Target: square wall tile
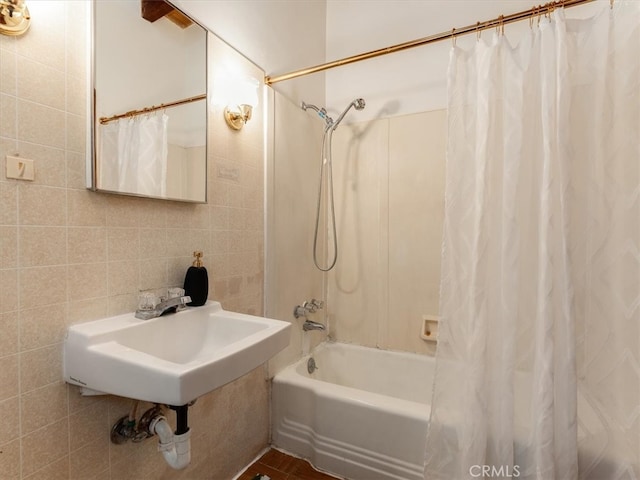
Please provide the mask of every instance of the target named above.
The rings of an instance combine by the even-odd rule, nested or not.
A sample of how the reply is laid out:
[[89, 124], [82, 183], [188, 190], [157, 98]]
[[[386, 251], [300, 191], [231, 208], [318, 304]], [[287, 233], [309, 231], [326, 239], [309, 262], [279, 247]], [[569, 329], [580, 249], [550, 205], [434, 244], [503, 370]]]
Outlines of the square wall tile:
[[45, 467], [67, 456], [69, 451], [68, 438], [69, 427], [66, 418], [27, 435], [22, 438], [22, 472], [25, 477], [32, 474]]
[[107, 230], [108, 240], [108, 260], [111, 262], [125, 260], [136, 260], [140, 258], [139, 239], [140, 233], [138, 228], [110, 228]]
[[66, 384], [62, 382], [58, 382], [29, 392], [20, 396], [20, 422], [22, 435], [25, 435], [64, 418], [68, 415], [68, 407], [67, 388]]
[[60, 110], [64, 110], [65, 106], [65, 76], [63, 71], [57, 68], [53, 68], [27, 58], [21, 57], [17, 66], [18, 84], [18, 96], [23, 99]]
[[50, 345], [61, 343], [64, 339], [67, 323], [66, 317], [67, 311], [67, 306], [65, 302], [38, 308], [20, 310], [20, 351], [31, 350]]
[[[107, 399], [103, 397], [74, 412], [69, 416], [70, 434], [70, 450], [75, 451], [81, 449], [86, 445], [105, 440], [104, 432], [111, 427], [109, 420], [109, 405]], [[103, 448], [106, 454], [108, 450], [104, 444]]]
[[70, 265], [67, 271], [68, 299], [73, 302], [99, 297], [103, 297], [107, 295], [107, 266], [106, 262]]
[[17, 123], [18, 131], [17, 138], [22, 141], [39, 144], [51, 147], [60, 148], [65, 148], [65, 115], [63, 111], [24, 100], [19, 100], [17, 104]]
[[32, 225], [65, 226], [67, 222], [66, 207], [66, 189], [45, 186], [33, 185], [20, 185], [18, 193], [20, 208], [19, 220], [21, 225]]
[[137, 295], [139, 282], [139, 261], [124, 261], [122, 262], [108, 262], [108, 295], [113, 296], [125, 294], [133, 294]]
[[69, 264], [101, 262], [105, 262], [107, 258], [107, 230], [103, 227], [68, 227], [67, 237], [68, 257]]
[[68, 226], [105, 226], [107, 215], [107, 196], [86, 190], [81, 190], [67, 189]]
[[59, 382], [62, 377], [62, 343], [26, 352], [20, 353], [20, 385], [21, 393], [24, 394], [53, 383]]
[[19, 263], [21, 267], [28, 267], [54, 265], [61, 265], [67, 263], [67, 231], [66, 227], [52, 227], [27, 226], [20, 227], [19, 234], [20, 238]]
[[22, 309], [37, 307], [59, 303], [67, 300], [67, 265], [61, 266], [49, 266], [25, 268], [20, 269], [19, 288], [20, 305]]

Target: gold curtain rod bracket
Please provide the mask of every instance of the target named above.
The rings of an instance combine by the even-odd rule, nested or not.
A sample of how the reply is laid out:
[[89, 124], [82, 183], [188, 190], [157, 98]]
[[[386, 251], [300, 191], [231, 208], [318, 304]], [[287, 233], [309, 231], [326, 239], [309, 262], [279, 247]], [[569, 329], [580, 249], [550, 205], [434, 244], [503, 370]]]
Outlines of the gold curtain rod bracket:
[[337, 67], [388, 54], [449, 39], [453, 41], [459, 36], [474, 32], [476, 33], [491, 28], [499, 28], [503, 33], [505, 25], [526, 19], [530, 20], [538, 15], [538, 22], [543, 14], [549, 15], [556, 8], [565, 8], [593, 2], [595, 0], [558, 0], [539, 6], [535, 6], [527, 10], [481, 22], [460, 28], [454, 28], [449, 31], [410, 41], [380, 49], [352, 56], [322, 64], [275, 76], [266, 75], [264, 81], [266, 85], [272, 85], [276, 83], [327, 70]]
[[206, 94], [199, 95], [176, 101], [158, 105], [130, 111], [125, 113], [116, 115], [109, 117], [101, 117], [98, 122], [103, 125], [122, 118], [132, 117], [149, 113], [159, 110], [172, 107], [194, 102], [196, 101], [203, 100], [207, 98]]

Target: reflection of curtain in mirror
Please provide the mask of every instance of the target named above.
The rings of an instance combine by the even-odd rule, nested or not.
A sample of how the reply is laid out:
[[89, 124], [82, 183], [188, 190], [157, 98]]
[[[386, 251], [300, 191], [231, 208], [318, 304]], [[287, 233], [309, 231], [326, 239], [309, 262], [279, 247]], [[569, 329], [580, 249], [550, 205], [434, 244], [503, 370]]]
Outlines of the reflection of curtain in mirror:
[[168, 116], [163, 113], [156, 115], [146, 115], [123, 119], [100, 126], [100, 138], [99, 153], [100, 165], [99, 172], [100, 188], [107, 190], [153, 196], [166, 196], [167, 146], [167, 138]]

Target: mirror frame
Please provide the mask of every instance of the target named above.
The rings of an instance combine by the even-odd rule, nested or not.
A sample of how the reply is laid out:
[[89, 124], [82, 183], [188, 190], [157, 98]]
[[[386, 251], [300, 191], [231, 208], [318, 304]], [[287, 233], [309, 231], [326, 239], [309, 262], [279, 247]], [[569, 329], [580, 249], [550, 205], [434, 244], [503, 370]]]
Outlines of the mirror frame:
[[116, 195], [120, 195], [197, 204], [208, 204], [208, 159], [210, 146], [209, 141], [209, 104], [211, 97], [209, 89], [209, 30], [200, 23], [177, 7], [171, 2], [167, 2], [182, 14], [203, 30], [205, 37], [205, 112], [205, 154], [204, 177], [204, 200], [198, 200], [146, 195], [102, 189], [98, 187], [97, 177], [98, 161], [96, 135], [99, 122], [96, 110], [96, 54], [95, 50], [96, 44], [96, 11], [95, 2], [101, 0], [90, 0], [87, 4], [87, 44], [86, 60], [88, 65], [86, 78], [87, 84], [86, 120], [87, 124], [86, 139], [86, 188], [92, 191]]

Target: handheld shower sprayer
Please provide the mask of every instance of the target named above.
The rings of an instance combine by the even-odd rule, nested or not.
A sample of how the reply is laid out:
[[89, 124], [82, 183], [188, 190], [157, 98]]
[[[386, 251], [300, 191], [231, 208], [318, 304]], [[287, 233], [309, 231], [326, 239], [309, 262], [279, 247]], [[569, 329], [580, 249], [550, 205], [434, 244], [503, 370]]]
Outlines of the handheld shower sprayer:
[[353, 107], [357, 110], [363, 110], [366, 104], [363, 98], [358, 98], [351, 102], [347, 107], [332, 125], [332, 131], [336, 129], [349, 110]]
[[355, 106], [356, 110], [361, 110], [365, 108], [366, 104], [365, 100], [361, 98], [359, 98], [353, 101], [354, 108]]
[[[337, 262], [338, 252], [337, 232], [334, 203], [333, 188], [332, 161], [332, 135], [349, 110], [353, 107], [357, 110], [362, 110], [366, 106], [364, 99], [358, 98], [353, 100], [335, 121], [329, 117], [325, 108], [318, 108], [317, 106], [301, 102], [301, 107], [305, 112], [308, 108], [314, 111], [325, 121], [326, 125], [324, 131], [321, 154], [320, 183], [318, 195], [313, 248], [313, 258], [315, 266], [321, 271], [326, 272], [332, 269]], [[318, 241], [320, 233], [320, 216], [323, 196], [326, 197], [327, 204], [330, 212], [327, 228], [331, 230], [330, 236], [333, 241], [333, 252], [332, 256], [327, 250], [326, 266], [321, 265], [318, 259]]]

